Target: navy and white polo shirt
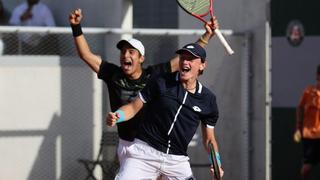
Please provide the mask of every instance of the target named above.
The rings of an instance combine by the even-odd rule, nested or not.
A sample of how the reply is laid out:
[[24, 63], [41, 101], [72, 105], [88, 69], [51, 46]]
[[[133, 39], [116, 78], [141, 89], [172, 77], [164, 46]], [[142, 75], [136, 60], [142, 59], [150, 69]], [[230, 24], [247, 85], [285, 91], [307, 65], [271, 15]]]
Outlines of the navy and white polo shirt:
[[196, 92], [194, 94], [185, 90], [179, 81], [179, 72], [171, 73], [164, 76], [158, 76], [152, 79], [150, 79], [146, 86], [139, 94], [139, 96], [143, 102], [147, 104], [145, 118], [142, 122], [138, 133], [137, 138], [147, 143], [156, 149], [165, 153], [177, 155], [187, 155], [187, 147], [195, 133], [199, 125], [200, 121], [207, 126], [214, 127], [218, 119], [218, 109], [215, 95], [208, 89], [199, 82], [197, 82]]

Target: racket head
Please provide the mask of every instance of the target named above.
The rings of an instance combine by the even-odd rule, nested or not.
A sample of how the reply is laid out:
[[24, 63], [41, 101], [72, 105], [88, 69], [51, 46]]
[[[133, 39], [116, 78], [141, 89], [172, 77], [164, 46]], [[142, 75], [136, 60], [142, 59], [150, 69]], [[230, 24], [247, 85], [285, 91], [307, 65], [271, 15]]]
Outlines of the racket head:
[[205, 16], [211, 11], [212, 7], [212, 0], [176, 0], [179, 6], [185, 11], [190, 14], [202, 17]]
[[214, 175], [216, 179], [217, 180], [221, 180], [220, 170], [218, 162], [216, 155], [216, 152], [215, 151], [212, 143], [209, 143], [210, 154], [210, 158], [212, 165], [214, 169]]

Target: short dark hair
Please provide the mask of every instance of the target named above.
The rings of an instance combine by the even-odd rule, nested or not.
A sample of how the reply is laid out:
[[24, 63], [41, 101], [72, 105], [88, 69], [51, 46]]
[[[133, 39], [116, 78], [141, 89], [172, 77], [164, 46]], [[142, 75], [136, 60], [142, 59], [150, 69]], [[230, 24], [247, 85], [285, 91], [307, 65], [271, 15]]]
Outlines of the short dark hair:
[[320, 75], [320, 63], [317, 67], [317, 74]]

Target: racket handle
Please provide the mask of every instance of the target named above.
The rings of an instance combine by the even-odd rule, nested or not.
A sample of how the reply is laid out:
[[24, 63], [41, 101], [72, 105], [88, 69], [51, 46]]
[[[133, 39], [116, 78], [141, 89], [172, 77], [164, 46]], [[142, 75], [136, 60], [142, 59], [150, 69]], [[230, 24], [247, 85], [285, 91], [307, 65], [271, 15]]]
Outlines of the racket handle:
[[234, 54], [234, 52], [231, 48], [230, 46], [225, 39], [222, 34], [220, 30], [219, 29], [215, 29], [214, 33], [215, 31], [215, 33], [218, 37], [221, 42], [225, 48], [228, 54], [230, 55]]

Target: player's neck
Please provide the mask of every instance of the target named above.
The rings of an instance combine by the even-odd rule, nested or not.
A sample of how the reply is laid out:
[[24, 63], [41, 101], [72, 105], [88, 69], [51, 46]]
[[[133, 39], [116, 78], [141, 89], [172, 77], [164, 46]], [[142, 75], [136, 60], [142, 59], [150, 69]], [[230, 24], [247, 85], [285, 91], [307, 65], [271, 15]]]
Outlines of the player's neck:
[[135, 71], [135, 72], [128, 76], [129, 79], [134, 80], [139, 79], [142, 74], [142, 68], [139, 68], [139, 69]]
[[183, 85], [184, 89], [192, 93], [194, 93], [196, 91], [197, 81], [195, 80], [191, 81], [182, 82], [182, 87]]

